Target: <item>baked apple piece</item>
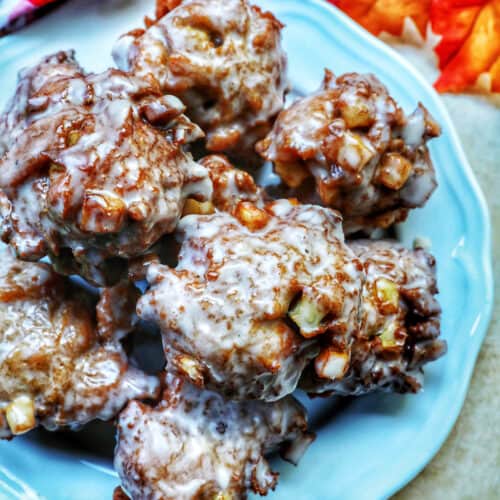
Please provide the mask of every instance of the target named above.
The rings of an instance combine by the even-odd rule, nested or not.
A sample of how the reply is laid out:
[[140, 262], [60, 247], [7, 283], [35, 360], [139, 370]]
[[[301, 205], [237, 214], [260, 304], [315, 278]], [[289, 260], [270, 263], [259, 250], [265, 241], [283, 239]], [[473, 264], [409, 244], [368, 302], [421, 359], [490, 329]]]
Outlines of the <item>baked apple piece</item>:
[[262, 188], [257, 185], [251, 175], [247, 172], [234, 166], [224, 155], [210, 155], [200, 160], [200, 163], [206, 168], [212, 183], [212, 200], [216, 209], [224, 211], [231, 212], [235, 209], [239, 202], [249, 202], [259, 207], [263, 206], [266, 200], [266, 196]]

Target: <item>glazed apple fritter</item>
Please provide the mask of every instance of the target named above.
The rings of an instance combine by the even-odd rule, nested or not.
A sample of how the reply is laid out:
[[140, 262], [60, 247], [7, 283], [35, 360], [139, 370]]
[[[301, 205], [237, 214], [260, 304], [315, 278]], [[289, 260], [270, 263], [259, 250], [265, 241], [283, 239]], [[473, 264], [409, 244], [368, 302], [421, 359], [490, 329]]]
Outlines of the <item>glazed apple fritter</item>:
[[[239, 202], [232, 213], [216, 212], [210, 215], [190, 215], [183, 218], [178, 227], [178, 237], [181, 244], [178, 264], [175, 269], [157, 264], [150, 265], [147, 276], [151, 288], [139, 301], [137, 311], [141, 319], [153, 321], [160, 326], [169, 369], [188, 378], [197, 385], [221, 392], [236, 399], [250, 398], [276, 400], [292, 392], [307, 362], [317, 356], [319, 372], [330, 379], [341, 377], [349, 359], [350, 343], [356, 327], [361, 285], [361, 266], [352, 252], [344, 243], [340, 217], [334, 211], [316, 206], [297, 206], [285, 199], [259, 208], [249, 202]], [[316, 338], [326, 336], [325, 349], [320, 354]]]
[[243, 156], [253, 152], [254, 144], [270, 130], [274, 118], [282, 108], [288, 85], [286, 76], [287, 58], [281, 46], [281, 25], [271, 13], [265, 12], [243, 0], [186, 0], [170, 2], [172, 9], [166, 6], [160, 14], [167, 13], [146, 30], [136, 30], [123, 36], [117, 43], [113, 52], [118, 67], [141, 77], [154, 77], [159, 83], [163, 91], [178, 96], [187, 106], [187, 114], [193, 121], [201, 126], [207, 135], [206, 148], [213, 152], [227, 152]]
[[122, 284], [113, 289], [104, 290], [96, 309], [95, 301], [90, 294], [58, 275], [46, 264], [21, 261], [15, 258], [10, 249], [3, 247], [0, 252], [0, 438], [8, 438], [26, 432], [39, 425], [51, 430], [62, 428], [76, 429], [93, 419], [109, 420], [131, 399], [154, 397], [158, 389], [158, 381], [129, 366], [119, 340], [132, 328], [134, 306], [137, 296], [128, 285]]
[[210, 197], [210, 183], [205, 170], [183, 151], [182, 145], [198, 137], [202, 132], [182, 114], [184, 107], [176, 97], [164, 95], [157, 86], [116, 70], [109, 70], [100, 74], [85, 74], [75, 61], [72, 52], [61, 52], [46, 58], [37, 65], [21, 72], [16, 92], [0, 119], [0, 228], [4, 241], [9, 242], [21, 259], [36, 260], [50, 253], [59, 270], [79, 273], [96, 283], [103, 284], [114, 281], [107, 271], [118, 267], [117, 258], [127, 259], [142, 254], [164, 234], [173, 231], [182, 212], [184, 201], [188, 196], [202, 200]]
[[339, 210], [345, 219], [345, 230], [350, 233], [361, 230], [369, 231], [378, 227], [384, 228], [406, 219], [409, 209], [423, 206], [437, 186], [435, 173], [426, 142], [440, 134], [440, 128], [421, 104], [407, 117], [375, 75], [350, 73], [336, 78], [327, 70], [322, 88], [310, 96], [298, 99], [291, 107], [280, 113], [270, 134], [256, 148], [264, 158], [273, 162], [275, 171], [298, 199], [318, 202]]
[[422, 365], [437, 359], [446, 352], [446, 342], [438, 338], [440, 331], [440, 307], [436, 299], [437, 290], [434, 258], [421, 248], [409, 250], [392, 240], [357, 240], [349, 244], [363, 264], [366, 277], [362, 294], [360, 327], [353, 344], [351, 362], [345, 377], [337, 381], [319, 380], [313, 370], [309, 370], [302, 381], [301, 386], [311, 393], [357, 395], [380, 390], [389, 392], [414, 393], [422, 388]]
[[[359, 275], [355, 283], [350, 283], [352, 304], [348, 324], [336, 326], [347, 335], [341, 342], [333, 337], [335, 329], [331, 324], [333, 309], [323, 310], [317, 296], [307, 301], [301, 286], [301, 271], [294, 259], [302, 260], [305, 267], [322, 263], [327, 274], [335, 267], [318, 256], [333, 250], [326, 243], [328, 231], [320, 231], [329, 217], [341, 221], [333, 210], [297, 205], [292, 200], [266, 204], [265, 197], [247, 173], [233, 167], [226, 158], [215, 155], [202, 159], [214, 185], [212, 203], [202, 207], [192, 205], [192, 213], [205, 216], [183, 219], [177, 236], [181, 244], [180, 261], [176, 271], [159, 265], [152, 268], [149, 277], [154, 287], [139, 303], [139, 315], [159, 324], [163, 331], [165, 348], [171, 369], [198, 384], [237, 398], [275, 399], [293, 390], [299, 376], [313, 358], [301, 385], [312, 393], [360, 394], [380, 389], [401, 392], [417, 392], [422, 386], [421, 366], [443, 355], [447, 344], [438, 338], [440, 331], [440, 308], [434, 296], [437, 292], [433, 257], [421, 249], [409, 251], [394, 241], [354, 241], [348, 244], [357, 256], [346, 254], [339, 265], [359, 266]], [[269, 221], [278, 215], [286, 221], [279, 232]], [[256, 320], [262, 316], [266, 328], [256, 328]], [[307, 322], [316, 323], [318, 330], [309, 333]], [[275, 343], [278, 339], [282, 344], [273, 344], [268, 332], [274, 330]], [[268, 313], [262, 304], [274, 304], [278, 304]], [[298, 219], [304, 233], [294, 233]], [[392, 302], [388, 305], [383, 302], [384, 292]], [[331, 275], [334, 281], [342, 282], [340, 275]], [[263, 331], [258, 341], [254, 330]], [[269, 282], [269, 276], [274, 276], [276, 283]], [[304, 242], [314, 246], [313, 252]], [[356, 305], [356, 296], [362, 297]]]
[[307, 430], [305, 410], [291, 395], [274, 403], [254, 402], [238, 402], [227, 400], [219, 394], [202, 390], [171, 375], [167, 375], [167, 388], [160, 403], [155, 408], [135, 401], [130, 403], [120, 415], [118, 423], [118, 441], [115, 453], [115, 467], [126, 491], [134, 500], [149, 499], [179, 500], [196, 498], [219, 499], [245, 498], [250, 491], [264, 495], [276, 486], [278, 474], [272, 471], [264, 455], [280, 450], [284, 459], [296, 464], [314, 438]]

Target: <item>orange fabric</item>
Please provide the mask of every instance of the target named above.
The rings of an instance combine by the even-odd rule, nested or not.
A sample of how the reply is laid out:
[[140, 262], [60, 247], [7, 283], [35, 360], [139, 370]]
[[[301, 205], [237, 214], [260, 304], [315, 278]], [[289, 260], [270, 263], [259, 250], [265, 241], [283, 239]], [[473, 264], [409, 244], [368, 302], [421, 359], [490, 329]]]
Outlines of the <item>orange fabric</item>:
[[346, 13], [369, 31], [375, 35], [386, 32], [396, 36], [401, 36], [405, 17], [411, 17], [424, 37], [429, 23], [434, 33], [442, 37], [435, 50], [438, 57], [441, 74], [434, 86], [441, 92], [460, 92], [474, 85], [481, 74], [488, 72], [492, 91], [500, 92], [500, 0], [328, 0]]
[[462, 0], [460, 3], [455, 0], [441, 0], [432, 3], [430, 13], [430, 20], [434, 32], [443, 36], [443, 38], [435, 49], [440, 61], [440, 68], [444, 67], [449, 61], [460, 47], [470, 31], [479, 11], [485, 2], [485, 0]]
[[490, 89], [494, 92], [500, 92], [500, 56], [490, 70], [490, 75], [492, 79], [492, 89]]
[[342, 10], [352, 18], [373, 34], [378, 35], [384, 31], [396, 36], [400, 36], [403, 26], [405, 17], [411, 17], [414, 21], [422, 35], [425, 36], [426, 27], [428, 22], [431, 0], [361, 0], [357, 1], [351, 0], [328, 0]]
[[[442, 72], [435, 84], [436, 89], [443, 92], [447, 91], [458, 92], [474, 84], [480, 74], [489, 72], [492, 79], [492, 86], [497, 89], [500, 85], [498, 63], [500, 56], [500, 0], [481, 1], [482, 6], [470, 8], [462, 17], [463, 22], [453, 23], [458, 16], [450, 16], [450, 28], [442, 32], [438, 31], [439, 24], [444, 23], [444, 13], [439, 13], [438, 19], [442, 19], [433, 31], [444, 36], [440, 44], [435, 48], [440, 60], [440, 65]], [[458, 25], [458, 29], [454, 29]]]

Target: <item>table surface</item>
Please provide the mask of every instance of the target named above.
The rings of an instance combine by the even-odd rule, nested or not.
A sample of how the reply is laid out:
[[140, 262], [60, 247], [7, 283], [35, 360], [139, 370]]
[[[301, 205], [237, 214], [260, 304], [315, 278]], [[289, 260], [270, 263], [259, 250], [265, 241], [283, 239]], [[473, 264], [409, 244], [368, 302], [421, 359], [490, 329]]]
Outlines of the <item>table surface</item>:
[[[457, 130], [470, 163], [478, 179], [487, 200], [491, 215], [493, 232], [493, 258], [495, 285], [495, 301], [492, 322], [478, 359], [465, 404], [460, 416], [448, 439], [435, 458], [416, 479], [393, 498], [397, 500], [424, 499], [429, 500], [446, 498], [461, 499], [469, 498], [500, 499], [500, 389], [500, 267], [500, 95], [493, 98], [470, 94], [466, 95], [442, 95]], [[435, 80], [436, 72], [430, 54], [414, 48], [397, 44], [393, 47], [410, 60], [431, 81]]]

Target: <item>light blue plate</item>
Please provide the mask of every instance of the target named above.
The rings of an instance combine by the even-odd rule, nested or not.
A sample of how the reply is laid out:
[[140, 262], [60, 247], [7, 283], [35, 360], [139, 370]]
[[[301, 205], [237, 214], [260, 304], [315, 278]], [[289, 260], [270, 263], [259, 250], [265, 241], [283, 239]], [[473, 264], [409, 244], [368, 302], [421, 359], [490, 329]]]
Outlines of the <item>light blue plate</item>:
[[[375, 499], [388, 497], [410, 481], [432, 458], [446, 439], [461, 409], [478, 352], [487, 330], [493, 302], [489, 217], [484, 199], [465, 157], [447, 113], [440, 99], [423, 78], [392, 50], [357, 27], [353, 22], [321, 0], [261, 0], [259, 4], [273, 11], [286, 25], [284, 39], [290, 62], [290, 74], [296, 91], [308, 92], [318, 88], [325, 66], [339, 74], [346, 71], [373, 72], [379, 76], [406, 111], [411, 111], [420, 99], [443, 126], [443, 136], [430, 145], [441, 185], [425, 208], [414, 212], [399, 233], [407, 245], [417, 236], [429, 237], [438, 262], [438, 276], [441, 293], [443, 335], [449, 343], [449, 353], [426, 370], [425, 391], [416, 396], [378, 395], [343, 402], [338, 400], [307, 402], [318, 437], [297, 469], [280, 463], [281, 481], [273, 499]], [[17, 69], [37, 61], [43, 55], [59, 49], [75, 48], [80, 61], [87, 69], [102, 70], [111, 64], [110, 47], [119, 34], [139, 25], [144, 14], [153, 10], [153, 1], [81, 1], [72, 1], [22, 32], [0, 40], [0, 102], [1, 106], [13, 91]], [[66, 445], [62, 437], [50, 438], [35, 433], [9, 442], [0, 443], [0, 497], [85, 500], [109, 499], [117, 483], [109, 459]]]

